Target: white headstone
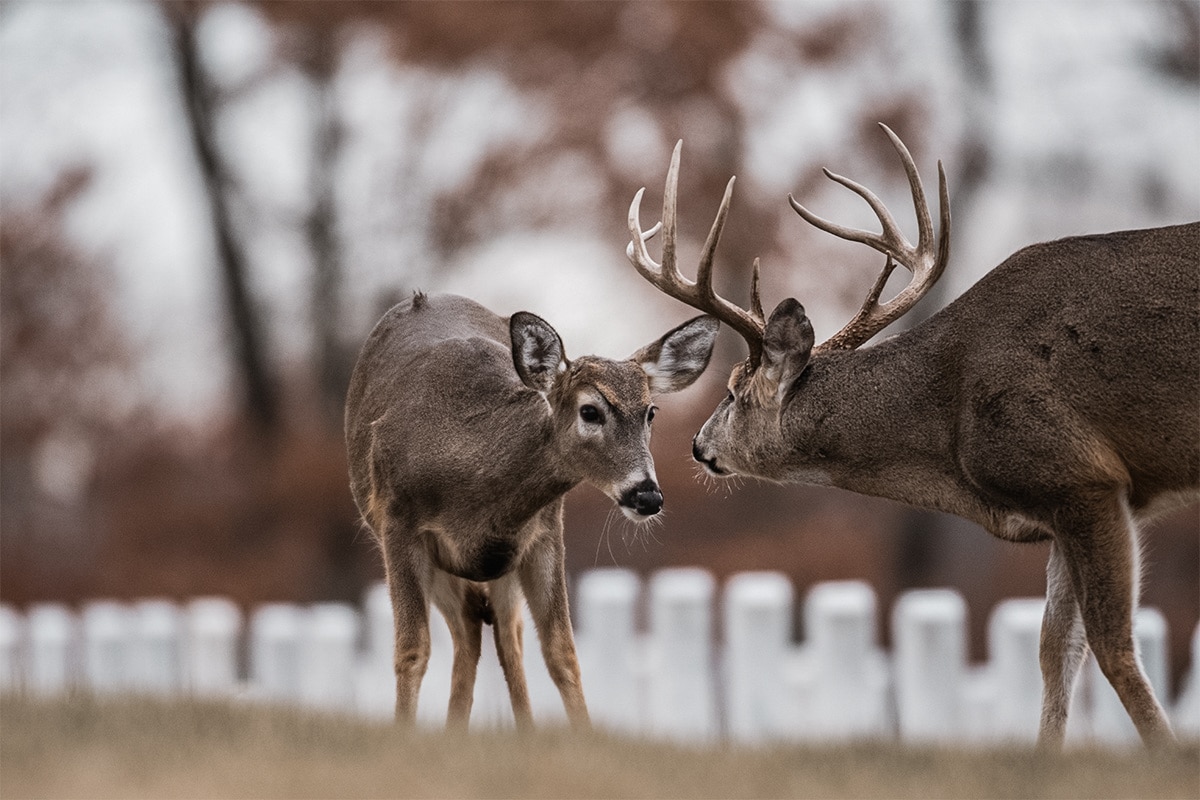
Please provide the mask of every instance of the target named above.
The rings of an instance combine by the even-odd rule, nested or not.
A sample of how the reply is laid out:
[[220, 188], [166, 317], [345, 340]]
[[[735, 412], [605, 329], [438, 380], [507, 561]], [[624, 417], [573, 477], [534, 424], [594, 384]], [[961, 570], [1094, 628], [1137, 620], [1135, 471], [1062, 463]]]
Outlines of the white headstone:
[[779, 572], [747, 572], [733, 576], [728, 582], [724, 595], [726, 702], [729, 735], [738, 742], [761, 743], [778, 737], [786, 723], [781, 714], [784, 691], [784, 661], [790, 649], [794, 594], [790, 580]]
[[266, 603], [255, 608], [249, 619], [249, 667], [251, 684], [256, 698], [272, 702], [295, 702], [300, 700], [301, 644], [304, 622], [304, 612], [300, 607], [287, 603]]
[[238, 676], [238, 647], [242, 624], [241, 611], [233, 601], [220, 597], [203, 597], [191, 600], [187, 605], [185, 614], [187, 635], [185, 648], [186, 684], [190, 691], [201, 697], [224, 697], [233, 695], [237, 688]]
[[642, 727], [644, 699], [641, 695], [636, 661], [642, 656], [637, 652], [636, 609], [642, 586], [639, 578], [633, 571], [617, 568], [589, 570], [580, 578], [576, 606], [578, 622], [577, 641], [585, 696], [593, 722], [598, 726], [628, 733], [637, 732]]
[[814, 713], [815, 733], [822, 738], [838, 740], [881, 737], [886, 734], [890, 721], [887, 706], [888, 678], [884, 659], [876, 643], [876, 601], [874, 591], [862, 581], [841, 581], [818, 584], [807, 595], [804, 606], [806, 645], [813, 661], [817, 682]]
[[893, 639], [896, 701], [901, 739], [911, 742], [949, 744], [960, 740], [962, 732], [962, 700], [967, 661], [966, 634], [966, 605], [960, 593], [949, 589], [909, 591], [900, 597], [893, 610]]
[[355, 703], [356, 654], [360, 623], [357, 612], [349, 605], [342, 603], [320, 603], [311, 607], [305, 616], [301, 648], [300, 693], [305, 705], [323, 710], [351, 712]]
[[129, 691], [132, 686], [133, 630], [132, 615], [129, 607], [115, 601], [99, 600], [87, 603], [83, 608], [81, 616], [84, 685], [90, 690], [99, 694], [115, 694]]
[[658, 571], [650, 580], [650, 626], [649, 725], [654, 733], [681, 742], [700, 742], [714, 739], [719, 734], [713, 673], [712, 610], [715, 581], [707, 571], [693, 568], [677, 568]]
[[58, 695], [77, 685], [79, 666], [78, 619], [68, 608], [59, 604], [39, 604], [30, 608], [27, 614], [26, 684], [33, 693], [44, 695]]
[[373, 583], [366, 591], [363, 600], [363, 612], [365, 628], [365, 649], [358, 668], [357, 691], [357, 706], [360, 713], [370, 718], [381, 720], [389, 719], [394, 715], [395, 703], [394, 632], [394, 618], [389, 591], [386, 582]]
[[183, 658], [182, 654], [184, 635], [183, 615], [176, 603], [163, 599], [146, 599], [134, 603], [132, 610], [133, 642], [131, 672], [132, 682], [131, 687], [134, 691], [159, 696], [168, 696], [178, 693], [183, 687]]
[[1042, 683], [1039, 654], [1040, 633], [1045, 601], [1041, 598], [1019, 598], [1002, 601], [995, 607], [989, 620], [988, 635], [991, 679], [996, 693], [993, 728], [998, 739], [1018, 742], [1034, 742], [1036, 738], [1040, 722]]

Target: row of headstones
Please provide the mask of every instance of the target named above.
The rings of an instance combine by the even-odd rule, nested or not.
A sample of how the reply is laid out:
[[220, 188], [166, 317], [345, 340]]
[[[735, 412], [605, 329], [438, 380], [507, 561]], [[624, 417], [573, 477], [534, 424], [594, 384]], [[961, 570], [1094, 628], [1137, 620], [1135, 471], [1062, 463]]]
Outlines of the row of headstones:
[[[683, 739], [710, 738], [723, 733], [741, 742], [802, 741], [900, 737], [905, 741], [959, 744], [1034, 740], [1038, 726], [1042, 685], [1038, 653], [1044, 599], [1008, 599], [992, 609], [987, 630], [989, 662], [978, 667], [968, 666], [966, 604], [960, 594], [950, 589], [914, 590], [901, 595], [891, 612], [892, 651], [890, 656], [878, 647], [876, 598], [869, 586], [858, 581], [816, 584], [806, 595], [801, 611], [805, 639], [798, 645], [792, 642], [793, 589], [786, 577], [775, 573], [745, 573], [732, 577], [725, 586], [721, 606], [724, 646], [717, 651], [710, 641], [716, 586], [710, 574], [699, 570], [666, 570], [649, 580], [649, 634], [639, 640], [632, 627], [641, 587], [635, 575], [617, 570], [585, 574], [580, 584], [580, 648], [590, 703], [601, 720], [611, 715], [615, 724]], [[1136, 730], [1091, 656], [1076, 686], [1068, 732], [1069, 742], [1136, 743]], [[1159, 698], [1168, 700], [1168, 657], [1165, 619], [1156, 609], [1139, 609], [1135, 629], [1141, 660]], [[1200, 738], [1200, 626], [1192, 637], [1191, 672], [1171, 714], [1182, 735]]]
[[[997, 604], [988, 621], [989, 662], [977, 668], [967, 665], [966, 603], [954, 590], [918, 590], [901, 595], [891, 613], [891, 658], [878, 646], [876, 595], [861, 582], [824, 583], [811, 588], [802, 603], [804, 642], [792, 642], [793, 589], [785, 575], [766, 572], [737, 574], [727, 582], [721, 600], [723, 646], [714, 643], [717, 584], [701, 569], [663, 569], [646, 582], [627, 570], [603, 569], [581, 575], [575, 598], [576, 636], [587, 701], [595, 723], [615, 731], [687, 741], [732, 740], [747, 743], [901, 737], [904, 741], [960, 744], [1034, 740], [1042, 694], [1037, 652], [1043, 600], [1018, 598]], [[162, 600], [88, 602], [79, 613], [57, 604], [34, 605], [24, 615], [0, 605], [0, 689], [51, 695], [82, 689], [101, 694], [197, 695], [289, 704], [386, 720], [394, 706], [391, 608], [386, 589], [382, 584], [368, 590], [361, 612], [348, 604], [266, 604], [253, 609], [245, 626], [240, 608], [225, 598], [200, 598], [181, 606]], [[1076, 688], [1067, 738], [1069, 742], [1136, 743], [1136, 732], [1091, 658]], [[432, 725], [443, 721], [449, 696], [452, 646], [446, 625], [436, 613], [431, 615], [432, 655], [421, 693], [419, 719]], [[482, 727], [512, 724], [506, 688], [489, 635], [485, 636], [471, 724]], [[1141, 609], [1135, 624], [1142, 662], [1158, 697], [1168, 700], [1166, 622], [1154, 609]], [[532, 623], [526, 622], [525, 662], [535, 718], [552, 723], [565, 722], [560, 699], [543, 665]], [[1181, 735], [1200, 738], [1200, 627], [1193, 637], [1191, 672], [1170, 711]], [[646, 631], [638, 625], [645, 603]]]

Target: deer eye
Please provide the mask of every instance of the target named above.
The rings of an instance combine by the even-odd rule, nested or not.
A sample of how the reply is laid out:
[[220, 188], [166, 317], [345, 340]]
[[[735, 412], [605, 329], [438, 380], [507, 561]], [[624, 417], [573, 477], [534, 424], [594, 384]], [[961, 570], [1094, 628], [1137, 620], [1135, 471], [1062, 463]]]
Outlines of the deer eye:
[[726, 397], [727, 402], [731, 403], [735, 402], [735, 396], [731, 390], [727, 392], [727, 399]]
[[657, 407], [653, 406], [650, 406], [647, 411], [646, 420], [648, 424], [652, 423], [655, 417]]
[[599, 409], [589, 403], [580, 407], [579, 412], [580, 419], [586, 423], [593, 424], [601, 424], [603, 421], [603, 416]]

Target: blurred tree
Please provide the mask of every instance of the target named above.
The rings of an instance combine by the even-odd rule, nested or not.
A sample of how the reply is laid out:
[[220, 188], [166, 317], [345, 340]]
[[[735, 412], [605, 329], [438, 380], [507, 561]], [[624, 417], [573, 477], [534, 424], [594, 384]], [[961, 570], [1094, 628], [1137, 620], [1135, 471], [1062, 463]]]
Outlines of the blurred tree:
[[215, 121], [219, 101], [218, 89], [205, 72], [197, 38], [197, 21], [204, 4], [183, 0], [163, 0], [162, 4], [169, 27], [182, 103], [198, 168], [206, 191], [238, 370], [242, 378], [246, 409], [260, 435], [270, 435], [276, 432], [280, 416], [279, 394], [267, 353], [263, 327], [248, 285], [248, 262], [244, 246], [237, 234], [230, 202], [235, 183], [217, 144]]
[[1194, 86], [1200, 83], [1200, 3], [1195, 0], [1170, 0], [1156, 5], [1161, 13], [1168, 17], [1169, 23], [1167, 29], [1172, 33], [1148, 53], [1150, 63], [1161, 73]]
[[[603, 219], [615, 228], [624, 217], [607, 210], [625, 208], [643, 175], [632, 175], [621, 148], [613, 146], [614, 121], [638, 115], [653, 121], [646, 133], [649, 149], [667, 152], [674, 139], [687, 134], [690, 143], [688, 165], [681, 178], [681, 193], [716, 198], [739, 165], [748, 121], [724, 79], [725, 69], [742, 52], [765, 22], [757, 3], [709, 2], [704, 3], [603, 1], [599, 2], [451, 2], [261, 2], [257, 5], [277, 24], [300, 32], [304, 45], [292, 53], [324, 97], [328, 96], [340, 32], [352, 23], [369, 23], [387, 34], [396, 63], [460, 75], [475, 69], [496, 70], [546, 114], [530, 120], [521, 141], [498, 141], [463, 181], [431, 198], [434, 255], [445, 256], [515, 228], [561, 226], [579, 207], [547, 196], [540, 181], [549, 167], [568, 158], [578, 178], [593, 178], [601, 193], [588, 199], [590, 209], [603, 209]], [[743, 294], [752, 251], [772, 238], [762, 225], [732, 224], [727, 231], [722, 250], [739, 269], [722, 271], [720, 279], [734, 286], [735, 297]], [[336, 270], [319, 267], [316, 280], [328, 282], [314, 294], [313, 311], [328, 321]], [[437, 114], [445, 102], [436, 92], [415, 98], [426, 106], [413, 115], [419, 122]], [[702, 236], [710, 221], [687, 214], [681, 221], [686, 235]], [[406, 148], [411, 160], [425, 158], [422, 124], [409, 131], [419, 137]], [[756, 215], [755, 199], [739, 198], [745, 220], [774, 220], [778, 214]], [[317, 158], [336, 150], [339, 136], [317, 133]]]
[[260, 6], [281, 29], [280, 58], [297, 66], [308, 83], [311, 102], [311, 124], [308, 172], [310, 197], [303, 227], [313, 264], [308, 316], [314, 333], [313, 359], [319, 406], [331, 427], [341, 428], [345, 390], [349, 380], [354, 353], [342, 336], [344, 316], [341, 299], [343, 276], [341, 251], [337, 237], [339, 210], [336, 200], [337, 171], [345, 137], [334, 83], [345, 41], [344, 26], [363, 14], [359, 3], [269, 2]]
[[[542, 130], [517, 147], [496, 148], [461, 187], [439, 199], [437, 209], [438, 241], [445, 252], [497, 234], [517, 220], [527, 225], [562, 223], [554, 214], [572, 210], [546, 201], [535, 179], [560, 157], [580, 158], [599, 178], [600, 195], [591, 200], [615, 229], [621, 224], [628, 201], [648, 175], [626, 163], [628, 152], [613, 142], [621, 122], [636, 118], [649, 121], [641, 133], [650, 152], [667, 152], [677, 137], [688, 140], [687, 168], [681, 174], [681, 197], [719, 198], [726, 181], [740, 166], [749, 121], [725, 79], [727, 67], [740, 56], [766, 22], [759, 4], [748, 2], [610, 2], [397, 3], [386, 6], [398, 60], [457, 70], [482, 65], [495, 69], [550, 112]], [[739, 216], [756, 225], [729, 224], [722, 242], [722, 255], [735, 268], [722, 270], [718, 280], [733, 297], [746, 296], [748, 269], [756, 250], [774, 239], [770, 227], [776, 213], [761, 213], [753, 194], [739, 193]], [[702, 238], [712, 220], [682, 212], [680, 222], [683, 235]], [[665, 174], [665, 161], [650, 174]], [[496, 214], [498, 208], [513, 209], [507, 214]]]
[[335, 200], [336, 167], [343, 139], [333, 82], [337, 61], [336, 30], [312, 27], [304, 40], [299, 62], [312, 87], [314, 112], [313, 144], [310, 168], [312, 199], [305, 227], [313, 259], [313, 281], [310, 305], [310, 314], [315, 334], [315, 353], [316, 375], [321, 408], [334, 427], [340, 427], [343, 414], [345, 389], [349, 382], [352, 354], [341, 340], [342, 322], [340, 295], [342, 273], [336, 237], [337, 211]]
[[0, 531], [0, 580], [8, 596], [24, 594], [49, 582], [64, 591], [88, 579], [98, 540], [91, 502], [96, 463], [137, 412], [132, 393], [132, 353], [111, 308], [112, 277], [107, 265], [71, 246], [63, 228], [70, 205], [89, 183], [88, 169], [74, 169], [64, 172], [42, 198], [24, 207], [6, 203], [0, 216], [0, 430]]

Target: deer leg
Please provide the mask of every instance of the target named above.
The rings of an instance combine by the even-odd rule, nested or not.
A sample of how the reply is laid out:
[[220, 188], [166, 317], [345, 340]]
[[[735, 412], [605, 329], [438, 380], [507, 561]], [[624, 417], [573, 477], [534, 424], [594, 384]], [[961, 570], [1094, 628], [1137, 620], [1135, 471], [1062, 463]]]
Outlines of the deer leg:
[[1087, 645], [1081, 615], [1068, 565], [1060, 546], [1052, 543], [1047, 570], [1047, 603], [1042, 625], [1040, 643], [1040, 661], [1043, 680], [1042, 712], [1038, 738], [1039, 747], [1052, 750], [1060, 749], [1064, 739], [1072, 692], [1080, 667], [1087, 652]]
[[590, 728], [590, 721], [582, 689], [581, 675], [575, 648], [570, 618], [564, 567], [564, 557], [561, 533], [561, 515], [557, 529], [548, 532], [526, 557], [519, 570], [520, 579], [539, 637], [547, 669], [561, 696], [571, 725], [578, 729]]
[[491, 583], [491, 599], [494, 616], [493, 632], [498, 656], [508, 688], [517, 727], [521, 730], [531, 729], [533, 725], [532, 714], [523, 662], [523, 636], [522, 597], [516, 577], [511, 574]]
[[430, 653], [429, 612], [425, 588], [421, 578], [423, 554], [419, 550], [396, 545], [408, 541], [389, 521], [388, 526], [390, 537], [385, 537], [384, 558], [387, 581], [393, 611], [395, 635], [394, 663], [396, 679], [396, 720], [403, 724], [412, 725], [415, 720], [420, 686], [427, 667]]
[[1153, 746], [1173, 741], [1174, 737], [1162, 707], [1154, 695], [1137, 657], [1133, 634], [1133, 616], [1137, 601], [1138, 557], [1135, 528], [1125, 498], [1113, 492], [1106, 498], [1076, 503], [1064, 514], [1056, 544], [1061, 546], [1072, 575], [1088, 643], [1102, 672], [1113, 687], [1136, 727], [1144, 743]]
[[445, 618], [450, 631], [454, 649], [451, 678], [451, 692], [448, 706], [447, 727], [461, 730], [467, 727], [473, 703], [473, 694], [481, 648], [481, 628], [488, 610], [487, 599], [482, 590], [456, 578], [439, 573], [436, 579], [439, 584], [433, 594], [434, 601]]

